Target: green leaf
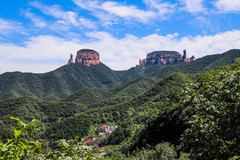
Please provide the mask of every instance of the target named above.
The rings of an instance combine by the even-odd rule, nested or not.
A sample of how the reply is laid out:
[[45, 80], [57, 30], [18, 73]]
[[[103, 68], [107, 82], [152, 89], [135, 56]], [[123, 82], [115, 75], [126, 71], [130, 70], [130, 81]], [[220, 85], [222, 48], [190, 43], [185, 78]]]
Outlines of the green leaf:
[[19, 138], [19, 142], [23, 145], [27, 145], [27, 141], [25, 139], [21, 138], [20, 140]]
[[33, 142], [29, 142], [28, 145], [30, 147], [37, 148], [39, 146], [37, 144]]
[[11, 119], [15, 119], [13, 120], [21, 121], [19, 118], [11, 117], [9, 118]]
[[8, 149], [8, 147], [4, 145], [2, 149], [2, 152], [6, 152]]
[[75, 136], [74, 139], [75, 140], [79, 139], [79, 136]]
[[20, 130], [18, 130], [14, 129], [14, 134], [15, 138], [17, 138], [21, 135], [22, 131]]

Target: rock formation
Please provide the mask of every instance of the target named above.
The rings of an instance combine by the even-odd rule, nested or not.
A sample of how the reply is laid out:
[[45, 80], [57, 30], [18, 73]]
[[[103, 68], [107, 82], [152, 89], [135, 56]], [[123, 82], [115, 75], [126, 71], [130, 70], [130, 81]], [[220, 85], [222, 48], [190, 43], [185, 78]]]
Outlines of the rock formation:
[[185, 62], [190, 62], [195, 61], [195, 57], [193, 55], [191, 58], [187, 58], [186, 50], [183, 50], [183, 54], [182, 61]]
[[75, 63], [81, 63], [87, 66], [94, 65], [96, 65], [100, 63], [99, 57], [99, 53], [93, 50], [89, 49], [82, 49], [78, 51], [76, 56]]
[[[87, 66], [100, 64], [99, 55], [99, 53], [93, 50], [89, 49], [82, 49], [78, 51], [76, 56], [75, 63], [79, 63], [83, 64]], [[69, 64], [73, 63], [73, 56], [74, 55], [70, 54], [70, 59], [69, 59], [67, 64], [69, 65]]]
[[68, 61], [67, 65], [74, 63], [73, 62], [73, 56], [74, 55], [70, 54], [70, 59]]
[[139, 60], [139, 65], [150, 65], [155, 64], [167, 66], [165, 65], [172, 65], [181, 62], [190, 62], [195, 61], [195, 57], [193, 55], [191, 58], [187, 58], [187, 54], [185, 49], [183, 52], [183, 56], [179, 53], [175, 51], [155, 51], [151, 53], [148, 53], [146, 59]]

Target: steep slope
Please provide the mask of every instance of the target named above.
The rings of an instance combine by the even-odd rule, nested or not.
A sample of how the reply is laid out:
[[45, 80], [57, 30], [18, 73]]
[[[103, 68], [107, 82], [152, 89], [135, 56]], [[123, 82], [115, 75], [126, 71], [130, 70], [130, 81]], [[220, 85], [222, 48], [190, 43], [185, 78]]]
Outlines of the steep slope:
[[[0, 100], [0, 128], [4, 129], [0, 133], [0, 139], [5, 140], [9, 138], [11, 125], [15, 125], [16, 123], [15, 121], [10, 119], [9, 117], [16, 117], [20, 119], [25, 122], [29, 122], [33, 119], [37, 119], [41, 121], [41, 130], [39, 131], [37, 137], [46, 132], [44, 131], [53, 125], [53, 124], [57, 124], [61, 125], [63, 120], [67, 118], [74, 117], [77, 113], [86, 111], [87, 107], [83, 105], [69, 102], [50, 102], [42, 100], [32, 97], [19, 97], [17, 98], [13, 98], [4, 100]], [[89, 125], [88, 123], [84, 123], [87, 125], [81, 125], [87, 120], [83, 118], [79, 118], [76, 124], [72, 124], [74, 129], [74, 134], [83, 137], [88, 133]], [[65, 135], [69, 135], [70, 129], [69, 132]]]
[[145, 70], [142, 68], [132, 68], [126, 71], [114, 71], [105, 65], [101, 63], [97, 65], [86, 66], [79, 63], [74, 64], [66, 65], [55, 70], [54, 71], [42, 74], [26, 73], [17, 72], [5, 73], [0, 76], [0, 99], [4, 99], [13, 97], [28, 96], [35, 96], [42, 99], [49, 100], [58, 100], [64, 98], [77, 91], [84, 88], [107, 88], [119, 85], [124, 82], [146, 75], [150, 74], [156, 70], [162, 67], [160, 66], [150, 66]]
[[180, 64], [163, 67], [159, 70], [153, 74], [149, 76], [142, 77], [126, 84], [123, 84], [126, 86], [117, 94], [120, 95], [131, 95], [131, 93], [136, 93], [136, 92], [140, 93], [145, 91], [149, 88], [156, 82], [160, 79], [169, 75], [173, 73], [195, 74], [201, 73], [215, 69], [216, 67], [225, 66], [229, 66], [234, 63], [235, 59], [239, 57], [240, 57], [240, 50], [234, 49], [236, 50], [231, 50], [221, 54], [212, 55], [197, 59], [196, 61], [188, 63], [180, 63]]
[[[165, 67], [158, 65], [151, 65], [134, 67], [126, 71], [114, 71], [101, 63], [97, 65], [86, 66], [78, 63], [68, 65], [61, 67], [54, 71], [42, 74], [24, 73], [17, 72], [0, 74], [0, 99], [5, 99], [10, 97], [29, 96], [35, 96], [47, 100], [59, 100], [68, 96], [84, 88], [107, 88], [119, 85], [126, 81], [127, 83], [115, 88], [114, 94], [97, 99], [95, 102], [99, 102], [116, 96], [121, 97], [137, 95], [149, 88], [158, 80], [174, 72], [190, 74], [195, 74], [214, 69], [217, 66], [229, 65], [233, 63], [235, 58], [240, 57], [240, 50], [231, 50], [226, 53], [204, 57], [190, 63], [182, 63]], [[73, 101], [80, 98], [76, 95], [68, 101]], [[160, 70], [151, 76], [143, 77], [142, 76], [150, 74], [158, 70]], [[137, 80], [128, 82], [128, 81], [135, 79]], [[80, 102], [79, 99], [75, 102]], [[76, 93], [82, 95], [84, 94]]]
[[[63, 122], [69, 125], [70, 121], [74, 121], [82, 117], [88, 120], [90, 124], [95, 124], [115, 123], [119, 124], [119, 128], [108, 140], [105, 144], [116, 144], [125, 143], [131, 144], [129, 140], [137, 131], [145, 126], [146, 121], [152, 114], [157, 112], [161, 107], [165, 101], [174, 95], [187, 83], [191, 82], [195, 77], [194, 75], [186, 75], [175, 73], [164, 78], [159, 81], [155, 84], [148, 90], [142, 94], [139, 95], [134, 98], [126, 100], [121, 103], [110, 105], [111, 104], [100, 105], [96, 104], [94, 107], [92, 106], [85, 111], [80, 113], [73, 118], [67, 119]], [[55, 124], [54, 129], [50, 128], [46, 130], [46, 137], [49, 137], [49, 135], [56, 135], [55, 133], [60, 130], [67, 131], [57, 124]]]
[[[117, 123], [119, 123], [119, 127], [108, 139], [104, 144], [109, 144], [114, 145], [119, 144], [125, 148], [125, 152], [123, 149], [122, 151], [127, 153], [127, 152], [132, 150], [132, 148], [136, 147], [135, 144], [137, 140], [135, 136], [137, 134], [144, 128], [147, 123], [149, 118], [156, 113], [160, 113], [164, 111], [170, 110], [172, 106], [168, 103], [170, 98], [174, 104], [177, 100], [181, 90], [186, 84], [191, 82], [197, 76], [191, 75], [187, 75], [176, 73], [162, 79], [155, 84], [148, 90], [145, 93], [138, 96], [130, 101], [117, 105], [116, 110], [122, 113], [121, 120]], [[177, 143], [175, 139], [179, 139], [179, 134], [176, 134], [177, 131], [181, 132], [180, 128], [171, 128], [175, 132], [168, 133], [171, 138], [173, 142]], [[169, 117], [168, 121], [171, 121], [171, 117]], [[156, 143], [159, 143], [159, 141], [156, 139]], [[143, 147], [140, 144], [139, 147]]]
[[[166, 66], [166, 67], [161, 66], [158, 71], [151, 75], [139, 78], [125, 83], [119, 86], [109, 89], [100, 90], [98, 89], [95, 90], [91, 89], [81, 90], [72, 95], [65, 100], [67, 101], [83, 103], [87, 102], [94, 103], [103, 101], [108, 103], [112, 103], [109, 101], [104, 101], [110, 98], [114, 101], [118, 102], [122, 102], [130, 96], [132, 97], [142, 93], [151, 87], [155, 83], [162, 78], [173, 73], [196, 74], [201, 73], [215, 69], [216, 67], [225, 66], [229, 66], [233, 63], [236, 58], [240, 57], [240, 50], [234, 49], [221, 54], [206, 56], [197, 60], [193, 62], [187, 63], [182, 63], [175, 65]], [[95, 102], [90, 102], [92, 95], [96, 94], [100, 95], [93, 101]], [[137, 70], [143, 66], [139, 66], [131, 70]], [[100, 104], [101, 107], [104, 104]], [[132, 72], [128, 72], [128, 74]], [[83, 94], [88, 93], [90, 94]]]
[[83, 112], [87, 109], [86, 106], [79, 104], [68, 102], [50, 102], [38, 99], [39, 98], [31, 97], [19, 97], [17, 98], [13, 98], [4, 100], [0, 100], [0, 120], [7, 123], [11, 121], [10, 120], [9, 117], [12, 116], [20, 118], [25, 121], [30, 121], [33, 119], [37, 119], [41, 121], [46, 124], [48, 124], [59, 121], [61, 118], [65, 117], [70, 117], [79, 112]]
[[0, 98], [2, 99], [11, 97], [26, 96], [35, 96], [44, 99], [50, 100], [54, 100], [65, 97], [74, 92], [82, 88], [91, 87], [110, 87], [117, 84], [120, 84], [120, 80], [118, 76], [109, 68], [103, 64], [88, 67], [81, 64], [72, 64], [61, 67], [54, 71], [42, 74], [24, 73], [17, 72], [9, 73], [5, 73], [0, 76]]

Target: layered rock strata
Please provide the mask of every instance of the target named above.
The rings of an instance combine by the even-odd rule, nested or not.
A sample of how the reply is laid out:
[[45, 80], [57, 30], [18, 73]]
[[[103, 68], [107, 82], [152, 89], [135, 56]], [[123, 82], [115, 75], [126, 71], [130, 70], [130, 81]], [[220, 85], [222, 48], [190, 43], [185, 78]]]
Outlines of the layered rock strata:
[[[100, 57], [98, 52], [95, 51], [90, 49], [82, 49], [78, 51], [76, 55], [75, 62], [76, 63], [80, 63], [85, 65], [88, 66], [100, 64], [100, 62], [99, 57]], [[69, 59], [67, 64], [69, 65], [69, 64], [73, 63], [73, 56], [74, 55], [70, 54], [70, 59]]]
[[100, 62], [99, 57], [100, 57], [98, 52], [95, 51], [90, 49], [83, 49], [78, 51], [76, 56], [75, 63], [81, 63], [87, 66], [100, 64]]
[[151, 65], [155, 64], [167, 66], [165, 65], [172, 65], [181, 62], [190, 62], [195, 61], [195, 57], [193, 55], [191, 58], [187, 58], [186, 50], [184, 50], [183, 56], [179, 53], [175, 51], [155, 51], [151, 53], [148, 53], [146, 59], [139, 60], [139, 65]]

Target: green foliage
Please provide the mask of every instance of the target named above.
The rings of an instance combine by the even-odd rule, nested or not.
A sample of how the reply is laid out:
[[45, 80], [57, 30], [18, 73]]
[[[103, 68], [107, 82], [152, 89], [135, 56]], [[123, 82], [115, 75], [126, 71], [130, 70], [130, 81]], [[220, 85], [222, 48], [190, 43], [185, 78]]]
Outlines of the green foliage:
[[46, 138], [55, 140], [64, 139], [70, 139], [75, 137], [76, 136], [85, 137], [89, 132], [89, 131], [91, 124], [91, 120], [89, 119], [78, 117], [70, 117], [72, 118], [68, 118], [60, 122], [56, 122], [46, 129], [44, 136]]
[[4, 124], [2, 120], [0, 120], [0, 138], [1, 140], [5, 140], [11, 137], [12, 133], [12, 129], [11, 126]]
[[93, 150], [93, 146], [86, 146], [83, 141], [78, 142], [78, 137], [73, 138], [75, 139], [67, 140], [63, 139], [57, 142], [60, 144], [58, 145], [60, 149], [59, 150], [55, 150], [47, 154], [47, 159], [55, 160], [62, 159], [69, 159], [74, 160], [85, 159], [89, 160], [94, 159], [100, 159], [106, 154], [104, 153], [99, 154], [97, 153], [94, 154], [90, 152]]
[[185, 98], [185, 104], [194, 108], [195, 114], [191, 116], [189, 123], [190, 127], [185, 132], [182, 139], [183, 145], [186, 148], [190, 150], [191, 156], [194, 159], [227, 159], [236, 155], [240, 155], [239, 148], [240, 142], [238, 137], [240, 137], [240, 101], [239, 103], [240, 95], [240, 68], [234, 65], [234, 69], [226, 68], [227, 67], [218, 69], [214, 72], [206, 74], [195, 83], [186, 88], [184, 92]]
[[[194, 62], [188, 63], [181, 63], [176, 65], [172, 65], [164, 67], [160, 67], [158, 71], [151, 75], [142, 77], [139, 78], [128, 82], [123, 84], [123, 85], [116, 87], [115, 86], [116, 94], [113, 94], [109, 97], [121, 97], [136, 96], [145, 92], [152, 87], [152, 85], [156, 83], [161, 79], [165, 77], [174, 73], [193, 74], [197, 74], [213, 70], [217, 67], [224, 66], [224, 65], [229, 66], [233, 63], [234, 63], [235, 59], [239, 57], [240, 55], [240, 50], [231, 50], [222, 54], [208, 56], [198, 59]], [[146, 68], [144, 69], [147, 69], [147, 65]]]
[[34, 119], [29, 123], [26, 124], [19, 119], [17, 118], [12, 117], [10, 118], [18, 121], [18, 125], [17, 126], [14, 130], [14, 138], [9, 140], [5, 143], [0, 142], [0, 159], [7, 160], [13, 159], [16, 160], [32, 159], [37, 160], [46, 160], [69, 159], [73, 160], [84, 159], [89, 159], [87, 160], [96, 159], [102, 159], [102, 158], [105, 154], [104, 152], [100, 153], [91, 153], [93, 149], [93, 146], [85, 146], [83, 141], [78, 142], [78, 137], [73, 138], [75, 139], [67, 140], [63, 139], [63, 140], [58, 141], [59, 150], [54, 150], [48, 153], [44, 153], [43, 145], [44, 143], [37, 141], [34, 140], [34, 132], [38, 130], [38, 125], [39, 121]]
[[113, 149], [108, 153], [119, 159], [137, 160], [157, 160], [155, 159], [164, 160], [173, 160], [177, 158], [177, 154], [175, 150], [176, 150], [174, 146], [167, 142], [163, 142], [165, 143], [160, 143], [158, 144], [154, 147], [149, 146], [140, 150], [135, 150], [132, 154], [128, 154], [126, 155], [119, 153], [116, 149], [116, 145], [115, 148], [113, 146], [109, 147]]
[[[0, 127], [5, 128], [2, 130], [0, 130], [0, 135], [1, 139], [5, 141], [6, 139], [11, 137], [11, 125], [16, 125], [7, 118], [11, 116], [18, 117], [26, 122], [30, 122], [32, 118], [33, 119], [38, 119], [43, 123], [39, 124], [43, 127], [39, 131], [37, 135], [38, 137], [46, 131], [46, 129], [50, 127], [55, 125], [55, 123], [62, 121], [67, 118], [72, 117], [81, 111], [85, 111], [87, 107], [79, 104], [67, 102], [49, 102], [41, 100], [36, 98], [30, 97], [18, 97], [20, 98], [16, 98], [4, 100], [0, 101]], [[60, 129], [55, 131], [59, 133], [61, 128], [58, 128]], [[75, 128], [79, 130], [80, 127]], [[79, 133], [81, 131], [77, 130], [79, 131], [75, 133]], [[73, 134], [72, 131], [71, 134]], [[70, 136], [73, 137], [75, 136]]]
[[[150, 89], [146, 92], [127, 102], [117, 105], [115, 108], [119, 110], [122, 116], [121, 121], [118, 122], [119, 126], [116, 130], [112, 133], [104, 144], [118, 145], [122, 146], [118, 149], [124, 153], [132, 152], [138, 148], [146, 147], [149, 143], [152, 146], [154, 146], [165, 141], [177, 144], [184, 127], [182, 127], [182, 121], [180, 121], [178, 110], [174, 103], [178, 103], [181, 89], [186, 83], [192, 82], [194, 76], [179, 74], [173, 74], [162, 79], [158, 82]], [[159, 119], [155, 118], [159, 116]]]
[[[10, 96], [31, 95], [49, 99], [57, 99], [64, 98], [74, 92], [77, 92], [64, 100], [68, 101], [77, 102], [88, 104], [88, 106], [69, 102], [49, 102], [31, 97], [24, 97], [2, 100], [0, 102], [0, 139], [5, 140], [12, 137], [8, 134], [13, 124], [6, 119], [10, 116], [14, 116], [29, 122], [33, 119], [38, 119], [42, 121], [41, 125], [42, 127], [34, 137], [38, 137], [56, 140], [63, 138], [70, 139], [77, 135], [82, 137], [92, 135], [94, 135], [94, 129], [90, 127], [108, 123], [118, 124], [119, 126], [116, 131], [103, 142], [102, 145], [111, 144], [117, 147], [116, 153], [120, 155], [120, 159], [126, 158], [125, 154], [142, 153], [148, 157], [157, 153], [156, 147], [161, 144], [160, 150], [165, 147], [164, 142], [168, 142], [171, 148], [171, 144], [178, 145], [180, 136], [188, 126], [186, 123], [192, 115], [198, 113], [197, 107], [190, 101], [179, 102], [184, 100], [180, 95], [182, 88], [193, 80], [198, 77], [197, 83], [203, 86], [208, 82], [213, 80], [220, 70], [224, 70], [230, 74], [237, 71], [239, 59], [231, 68], [222, 68], [217, 71], [199, 75], [185, 75], [180, 73], [194, 74], [201, 73], [222, 65], [230, 65], [235, 57], [239, 57], [239, 50], [232, 50], [221, 55], [207, 56], [191, 63], [184, 63], [172, 66], [155, 68], [155, 66], [149, 66], [144, 69], [140, 67], [132, 68], [128, 71], [118, 71], [114, 72], [102, 64], [94, 66], [88, 67], [78, 64], [61, 67], [55, 71], [44, 74], [37, 74], [7, 73], [0, 77], [0, 88], [1, 96], [6, 97]], [[233, 146], [231, 157], [238, 155], [234, 146], [239, 143], [231, 139], [232, 130], [226, 127], [226, 132], [228, 138], [220, 142], [216, 141], [215, 145], [224, 143], [222, 151], [225, 147]], [[220, 96], [225, 102], [231, 94], [232, 86], [222, 92]], [[228, 123], [221, 123], [227, 126], [234, 124], [229, 116], [222, 118], [221, 115], [217, 122], [218, 126], [223, 127], [219, 123], [225, 119], [229, 119]], [[203, 120], [199, 119], [196, 122], [208, 123], [217, 120], [211, 117], [206, 121], [203, 119], [208, 115], [201, 111]], [[198, 92], [202, 94], [206, 90], [215, 85], [209, 83], [207, 87], [200, 88]], [[152, 75], [143, 77], [133, 80], [131, 80], [159, 69], [159, 71]], [[161, 151], [171, 153], [168, 146]], [[16, 131], [12, 132], [17, 136], [22, 133]], [[75, 142], [66, 140], [66, 143], [76, 144]], [[231, 110], [224, 112], [220, 109], [218, 113], [227, 113]], [[225, 81], [219, 84], [229, 85]], [[8, 85], [4, 83], [11, 80]], [[213, 125], [207, 125], [215, 129]], [[92, 87], [102, 87], [97, 89]], [[209, 93], [207, 98], [211, 97]], [[190, 121], [194, 122], [195, 118]], [[130, 154], [127, 158], [131, 158]]]
[[112, 97], [116, 94], [118, 90], [114, 88], [87, 88], [85, 89], [79, 90], [79, 91], [64, 99], [61, 101], [66, 101], [75, 102], [83, 104], [88, 104], [88, 105], [96, 103], [101, 102], [108, 99]]
[[18, 127], [14, 129], [14, 138], [12, 139], [8, 139], [8, 140], [5, 144], [1, 142], [0, 143], [0, 159], [6, 160], [10, 159], [14, 159], [19, 160], [24, 158], [29, 159], [37, 159], [39, 153], [42, 153], [43, 151], [42, 143], [41, 143], [38, 141], [33, 141], [34, 136], [33, 136], [35, 131], [36, 131], [38, 126], [36, 125], [40, 122], [36, 120], [33, 120], [29, 123], [27, 124], [23, 123], [20, 119], [12, 117], [10, 118], [18, 121]]
[[[35, 96], [42, 99], [49, 100], [59, 100], [68, 96], [81, 89], [86, 88], [106, 88], [116, 86], [124, 82], [149, 74], [152, 70], [149, 70], [149, 73], [145, 73], [143, 69], [130, 69], [127, 71], [114, 71], [109, 68], [103, 64], [95, 65], [88, 67], [81, 64], [75, 63], [77, 64], [66, 65], [61, 67], [54, 71], [42, 74], [27, 73], [15, 72], [8, 72], [0, 75], [0, 93], [1, 91], [0, 99], [4, 99], [8, 98], [24, 96]], [[160, 68], [157, 65], [156, 68]]]
[[54, 71], [42, 74], [24, 73], [17, 72], [1, 74], [0, 79], [0, 89], [2, 93], [0, 98], [2, 99], [11, 97], [28, 96], [35, 96], [43, 99], [50, 100], [59, 100], [60, 98], [64, 98], [74, 92], [86, 87], [90, 88], [97, 87], [97, 88], [104, 87], [109, 87], [120, 84], [120, 80], [117, 74], [109, 68], [103, 64], [100, 64], [96, 66], [92, 66], [88, 67], [81, 64], [71, 64], [73, 65], [68, 65], [61, 67]]
[[26, 121], [30, 121], [32, 119], [38, 119], [44, 122], [45, 123], [51, 123], [56, 122], [61, 118], [65, 118], [73, 116], [77, 113], [81, 111], [85, 111], [86, 110], [86, 106], [74, 103], [66, 102], [50, 102], [41, 100], [37, 98], [31, 97], [18, 97], [20, 98], [16, 98], [8, 99], [0, 101], [0, 119], [5, 122], [7, 122], [8, 121], [6, 117], [13, 116], [18, 117]]
[[175, 150], [174, 146], [173, 146], [166, 142], [167, 143], [162, 143], [161, 145], [161, 143], [155, 146], [156, 154], [154, 157], [154, 159], [168, 160], [176, 158], [177, 154], [175, 151]]

